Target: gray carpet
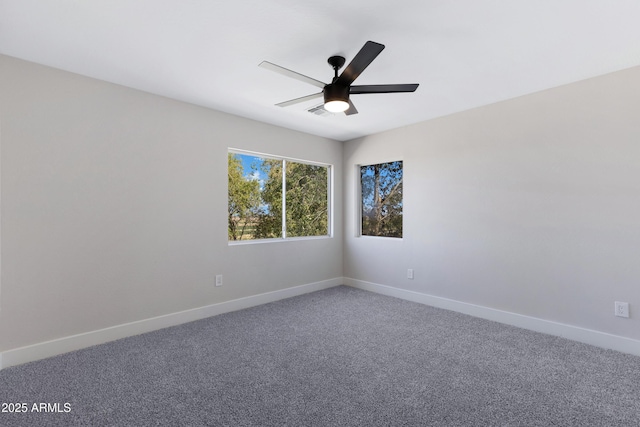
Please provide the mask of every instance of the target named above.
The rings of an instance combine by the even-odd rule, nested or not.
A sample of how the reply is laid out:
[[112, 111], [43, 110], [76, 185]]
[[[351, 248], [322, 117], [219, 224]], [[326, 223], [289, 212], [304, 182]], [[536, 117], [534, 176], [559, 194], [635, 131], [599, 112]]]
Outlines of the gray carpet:
[[[0, 371], [0, 402], [28, 403], [29, 413], [0, 413], [0, 426], [144, 426], [151, 425], [198, 426], [640, 426], [640, 358], [389, 297], [342, 286], [105, 344]], [[31, 412], [33, 403], [58, 403], [61, 411], [67, 402], [70, 412]]]

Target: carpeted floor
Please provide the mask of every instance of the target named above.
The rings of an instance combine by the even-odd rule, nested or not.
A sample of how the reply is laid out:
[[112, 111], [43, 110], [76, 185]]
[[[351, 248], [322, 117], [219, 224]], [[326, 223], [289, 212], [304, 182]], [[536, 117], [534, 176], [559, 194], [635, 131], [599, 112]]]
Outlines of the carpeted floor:
[[[0, 371], [0, 401], [7, 410], [10, 403], [27, 403], [27, 413], [0, 413], [0, 426], [142, 426], [155, 425], [188, 426], [640, 426], [640, 358], [356, 289], [342, 286], [137, 336]], [[33, 404], [46, 403], [58, 412], [33, 412]]]

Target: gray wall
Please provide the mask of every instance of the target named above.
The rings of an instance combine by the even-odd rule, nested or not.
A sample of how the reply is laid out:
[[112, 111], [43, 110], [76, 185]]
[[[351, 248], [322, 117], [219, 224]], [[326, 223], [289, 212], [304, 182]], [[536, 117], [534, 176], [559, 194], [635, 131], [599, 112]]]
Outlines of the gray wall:
[[[342, 182], [342, 143], [295, 132], [10, 58], [0, 55], [0, 103], [2, 274], [0, 293], [0, 352], [10, 349], [257, 294], [331, 279], [342, 276], [342, 187], [336, 189], [335, 206], [335, 238], [256, 245], [227, 246], [227, 148], [231, 147], [334, 164], [336, 182]], [[217, 289], [213, 286], [216, 274], [223, 274], [225, 285]]]
[[[344, 147], [345, 187], [345, 277], [375, 283], [640, 340], [640, 290], [640, 68], [635, 68], [348, 142]], [[404, 239], [398, 240], [357, 236], [356, 165], [397, 160], [404, 160]], [[631, 303], [631, 319], [622, 319], [613, 316], [615, 299]], [[407, 268], [415, 268], [415, 280], [406, 279]]]

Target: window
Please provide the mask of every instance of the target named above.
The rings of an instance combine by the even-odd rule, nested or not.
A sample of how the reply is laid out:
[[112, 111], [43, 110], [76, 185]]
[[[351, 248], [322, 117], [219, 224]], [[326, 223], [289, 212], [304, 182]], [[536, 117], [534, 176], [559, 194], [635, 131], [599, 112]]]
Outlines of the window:
[[230, 241], [265, 239], [280, 239], [296, 237], [329, 236], [330, 166], [322, 164], [230, 151], [228, 155], [228, 237]]
[[393, 162], [360, 166], [361, 202], [361, 235], [365, 236], [402, 237], [403, 213], [403, 162], [398, 160]]

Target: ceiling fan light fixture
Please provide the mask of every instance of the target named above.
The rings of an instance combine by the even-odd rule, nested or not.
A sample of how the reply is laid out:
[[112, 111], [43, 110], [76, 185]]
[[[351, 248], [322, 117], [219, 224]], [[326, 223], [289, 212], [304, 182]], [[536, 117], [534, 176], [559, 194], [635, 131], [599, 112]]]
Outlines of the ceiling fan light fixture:
[[334, 76], [330, 84], [326, 84], [320, 81], [266, 61], [261, 62], [260, 66], [323, 89], [321, 93], [312, 94], [276, 104], [277, 106], [284, 107], [312, 100], [324, 96], [324, 102], [322, 106], [315, 107], [307, 111], [311, 112], [322, 111], [333, 113], [344, 113], [348, 116], [358, 114], [358, 110], [350, 100], [350, 94], [360, 95], [369, 94], [415, 92], [419, 84], [389, 84], [367, 85], [351, 85], [358, 77], [383, 50], [385, 45], [371, 41], [367, 41], [340, 75], [338, 72], [345, 63], [345, 58], [341, 56], [331, 56], [327, 61], [334, 71]]
[[325, 103], [324, 106], [327, 111], [334, 113], [338, 113], [346, 111], [349, 107], [349, 103], [343, 100], [334, 100]]
[[330, 84], [325, 86], [324, 91], [324, 108], [328, 111], [334, 113], [338, 113], [346, 111], [349, 107], [349, 87]]

